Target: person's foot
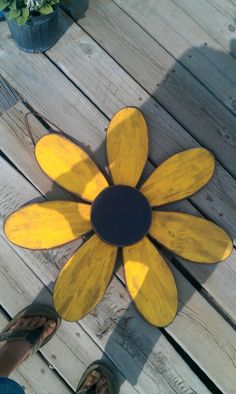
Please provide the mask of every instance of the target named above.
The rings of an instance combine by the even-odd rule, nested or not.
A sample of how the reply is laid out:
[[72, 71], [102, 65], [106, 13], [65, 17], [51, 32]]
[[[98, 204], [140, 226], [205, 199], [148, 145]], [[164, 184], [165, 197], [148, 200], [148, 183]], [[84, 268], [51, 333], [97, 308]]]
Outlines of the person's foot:
[[[31, 344], [27, 341], [0, 341], [0, 376], [4, 377], [8, 377], [10, 373], [20, 365], [27, 357], [29, 353], [31, 348]], [[35, 328], [39, 327], [44, 326], [41, 337], [44, 340], [55, 330], [56, 326], [56, 322], [52, 320], [49, 320], [45, 317], [40, 316], [36, 317], [31, 317], [23, 318], [19, 319], [15, 325], [10, 328], [14, 331], [21, 330], [26, 328]]]
[[109, 394], [108, 391], [107, 379], [96, 371], [92, 371], [88, 376], [81, 390], [82, 391], [87, 388], [88, 389], [94, 385], [96, 381], [96, 394]]

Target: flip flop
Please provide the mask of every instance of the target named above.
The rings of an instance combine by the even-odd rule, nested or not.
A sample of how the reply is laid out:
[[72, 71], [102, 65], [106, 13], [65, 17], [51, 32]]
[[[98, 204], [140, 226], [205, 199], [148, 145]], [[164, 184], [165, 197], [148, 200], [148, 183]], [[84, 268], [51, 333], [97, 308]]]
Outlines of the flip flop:
[[[57, 330], [60, 324], [61, 320], [57, 313], [53, 309], [48, 306], [43, 305], [39, 304], [34, 304], [25, 308], [14, 317], [10, 322], [0, 333], [0, 341], [22, 341], [27, 340], [32, 346], [30, 352], [27, 358], [31, 356], [39, 350], [43, 346], [53, 337]], [[15, 331], [11, 330], [11, 327], [16, 324], [18, 320], [24, 317], [34, 317], [36, 316], [46, 317], [48, 320], [52, 320], [56, 322], [56, 326], [53, 332], [44, 340], [41, 339], [41, 335], [44, 326], [39, 327], [35, 328], [26, 328], [18, 329]]]
[[[103, 376], [106, 378], [107, 382], [108, 390], [108, 394], [118, 394], [119, 392], [119, 387], [118, 382], [114, 375], [110, 369], [104, 362], [100, 361], [96, 361], [88, 367], [84, 374], [83, 374], [76, 391], [76, 394], [96, 394], [96, 385], [99, 379]], [[87, 378], [92, 373], [95, 378], [95, 380], [93, 384], [88, 388], [83, 388], [85, 382]]]

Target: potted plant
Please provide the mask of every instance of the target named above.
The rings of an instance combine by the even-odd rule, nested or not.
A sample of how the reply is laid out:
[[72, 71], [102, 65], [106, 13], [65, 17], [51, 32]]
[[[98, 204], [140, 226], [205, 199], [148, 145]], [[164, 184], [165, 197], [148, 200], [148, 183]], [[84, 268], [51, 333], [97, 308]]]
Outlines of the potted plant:
[[43, 52], [53, 46], [59, 37], [58, 20], [58, 12], [60, 0], [0, 0], [0, 11], [4, 11], [5, 16], [11, 33], [18, 47], [27, 52]]

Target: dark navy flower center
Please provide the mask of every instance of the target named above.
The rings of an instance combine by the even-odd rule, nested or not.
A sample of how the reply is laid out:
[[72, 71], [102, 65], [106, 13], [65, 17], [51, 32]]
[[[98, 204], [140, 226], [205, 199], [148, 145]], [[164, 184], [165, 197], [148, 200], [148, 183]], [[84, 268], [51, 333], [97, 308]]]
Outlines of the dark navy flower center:
[[98, 236], [104, 241], [110, 244], [121, 247], [133, 244], [141, 240], [147, 233], [151, 224], [151, 208], [145, 196], [139, 191], [133, 187], [122, 185], [114, 185], [103, 190], [97, 197], [92, 204], [91, 221], [94, 229]]

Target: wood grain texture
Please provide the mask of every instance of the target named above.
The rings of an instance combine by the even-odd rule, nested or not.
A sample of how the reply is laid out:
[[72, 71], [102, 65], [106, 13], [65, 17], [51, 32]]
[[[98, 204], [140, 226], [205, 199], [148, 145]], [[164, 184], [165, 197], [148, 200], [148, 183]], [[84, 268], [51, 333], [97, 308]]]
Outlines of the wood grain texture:
[[[13, 41], [7, 39], [9, 32], [7, 25], [3, 21], [1, 24], [1, 38], [3, 39], [2, 33], [5, 37], [5, 42], [8, 41], [6, 47], [10, 52], [14, 51], [14, 61], [9, 61], [6, 56], [2, 54], [1, 72], [4, 78], [11, 81], [11, 86], [20, 92], [21, 96], [37, 111], [59, 127], [73, 139], [83, 145], [89, 152], [93, 153], [96, 162], [97, 157], [100, 158], [99, 162], [102, 167], [106, 165], [104, 145], [102, 145], [100, 136], [107, 125], [107, 120], [95, 106], [91, 106], [91, 102], [71, 83], [68, 80], [43, 54], [38, 54], [35, 58], [17, 49]], [[3, 66], [5, 62], [8, 63], [8, 67]], [[18, 68], [16, 75], [13, 71]], [[22, 79], [19, 84], [19, 75]]]
[[18, 94], [0, 74], [0, 115], [1, 115], [6, 111], [7, 111], [19, 101], [20, 101], [20, 97]]
[[53, 298], [55, 308], [60, 316], [65, 320], [70, 321], [75, 321], [79, 320], [91, 311], [100, 300], [104, 294], [108, 285], [114, 268], [117, 252], [117, 248], [106, 244], [97, 237], [97, 235], [93, 235], [89, 240], [84, 243], [74, 255], [70, 258], [61, 271], [58, 277], [55, 285]]
[[50, 134], [41, 138], [36, 144], [35, 151], [36, 159], [45, 173], [54, 181], [66, 190], [79, 196], [86, 200], [93, 201], [102, 190], [108, 186], [108, 183], [103, 175], [96, 165], [83, 149], [64, 137], [57, 134]]
[[227, 259], [231, 254], [233, 249], [233, 245], [231, 240], [227, 233], [222, 228], [207, 220], [190, 215], [177, 212], [153, 212], [152, 224], [150, 230], [150, 234], [159, 242], [173, 252], [181, 257], [194, 262], [203, 263], [216, 263]]
[[[222, 49], [225, 53], [230, 52], [235, 58], [236, 54], [236, 49], [234, 44], [235, 38], [235, 7], [236, 3], [235, 0], [203, 0], [197, 1], [195, 0], [190, 3], [185, 0], [173, 0], [175, 4], [177, 4], [195, 23], [199, 24], [201, 28], [205, 30], [210, 37], [222, 47]], [[211, 19], [213, 23], [209, 23]]]
[[138, 310], [147, 321], [155, 326], [162, 327], [171, 323], [177, 312], [178, 300], [178, 296], [174, 278], [169, 268], [163, 258], [148, 238], [146, 237], [142, 240], [134, 245], [123, 248], [123, 253], [125, 280], [129, 293]]
[[[224, 166], [229, 169], [235, 162], [235, 148], [233, 131], [235, 127], [235, 117], [221, 105], [217, 99], [212, 95], [179, 63], [165, 51], [118, 7], [113, 2], [103, 1], [90, 1], [88, 9], [84, 18], [79, 20], [79, 24], [93, 37], [137, 80], [152, 94], [159, 100], [162, 99], [165, 107], [194, 135], [198, 138], [216, 154], [216, 145], [218, 150], [217, 158], [224, 161]], [[61, 18], [61, 27], [65, 33], [63, 37], [65, 43], [61, 40], [57, 45], [49, 51], [49, 55], [75, 83], [82, 87], [83, 91], [105, 112], [110, 116], [122, 106], [132, 103], [140, 107], [144, 112], [150, 128], [150, 155], [153, 163], [158, 164], [174, 153], [197, 145], [188, 133], [184, 133], [184, 129], [170, 117], [141, 89], [122, 70], [86, 33], [77, 26], [73, 25], [65, 31], [69, 22], [68, 18]], [[229, 231], [233, 237], [235, 218], [235, 207], [234, 196], [236, 192], [235, 180], [217, 164], [214, 177], [206, 187], [191, 198], [198, 211], [186, 201], [177, 206], [181, 211], [199, 215], [199, 209], [209, 218]], [[205, 265], [200, 268], [196, 265], [187, 263], [180, 258], [178, 260], [199, 282], [231, 319], [236, 323], [235, 294], [234, 280], [236, 273], [233, 256], [227, 262], [216, 267]], [[72, 52], [84, 73], [84, 77], [70, 61]], [[153, 87], [153, 81], [157, 81], [159, 87]], [[111, 92], [110, 100], [107, 100], [107, 92]], [[216, 143], [216, 135], [221, 136]], [[162, 82], [166, 82], [161, 89]]]
[[[65, 80], [62, 74], [45, 58], [40, 55], [37, 60], [15, 49], [14, 44], [9, 41], [6, 46], [6, 37], [0, 43], [4, 55], [2, 59], [1, 67], [8, 76], [21, 91], [22, 95], [26, 95], [32, 106], [37, 108], [42, 114], [51, 119], [63, 129], [67, 131], [71, 138], [75, 138], [79, 142], [89, 146], [93, 153], [96, 163], [103, 167], [105, 161], [104, 136], [103, 129], [107, 127], [108, 120], [69, 82]], [[156, 166], [172, 155], [182, 150], [198, 146], [197, 142], [169, 115], [148, 96], [127, 74], [122, 72], [122, 88], [126, 82], [124, 101], [127, 101], [121, 106], [133, 104], [138, 105], [142, 109], [148, 122], [150, 133], [150, 158]], [[198, 193], [192, 197], [194, 204], [200, 208], [202, 212], [217, 223], [221, 225], [235, 238], [236, 234], [236, 214], [234, 198], [236, 187], [234, 179], [219, 165], [216, 169], [215, 175], [211, 183], [206, 186], [205, 190]], [[74, 69], [76, 76], [75, 83], [79, 84], [83, 76], [76, 65]], [[117, 90], [116, 85], [108, 97], [112, 96], [111, 103], [115, 100]], [[98, 95], [100, 104], [104, 103], [102, 110], [106, 112], [107, 95], [105, 101], [102, 101], [102, 96]], [[1, 34], [7, 35], [4, 22], [1, 26]], [[29, 78], [30, 72], [36, 72], [33, 81]], [[109, 93], [113, 83], [108, 82], [106, 86]], [[18, 78], [14, 79], [14, 75], [21, 75], [22, 79], [20, 83]], [[114, 112], [121, 108], [120, 104], [118, 108], [114, 106]], [[35, 88], [35, 84], [41, 86], [40, 90]], [[14, 60], [11, 55], [14, 47]], [[139, 98], [143, 99], [143, 104], [140, 104]], [[107, 76], [110, 72], [107, 67]], [[107, 63], [107, 57], [103, 62]], [[55, 83], [51, 82], [56, 79]]]
[[[116, 368], [116, 372], [121, 385], [120, 394], [133, 394], [138, 392], [142, 394], [172, 394], [184, 391], [188, 394], [203, 393], [210, 393], [181, 357], [157, 328], [153, 328], [142, 319], [130, 303], [130, 299], [124, 287], [117, 278], [114, 278], [103, 299], [92, 313], [80, 321], [80, 324], [63, 322], [55, 337], [42, 350], [42, 354], [74, 390], [77, 385], [78, 380], [88, 365], [96, 359], [112, 360]], [[57, 276], [58, 270], [57, 266], [63, 265], [61, 254], [68, 253], [65, 247], [53, 252], [34, 252], [17, 247], [7, 242], [0, 226], [0, 245], [2, 258], [0, 268], [0, 298], [5, 309], [12, 316], [25, 306], [31, 303], [36, 298], [38, 302], [50, 302], [53, 283]], [[16, 171], [7, 163], [1, 159], [0, 183], [1, 187], [0, 210], [0, 223], [11, 209], [16, 209], [30, 199], [39, 198], [40, 193]], [[102, 352], [105, 351], [109, 359]]]
[[[218, 357], [221, 355], [225, 359], [222, 350], [226, 350], [227, 356], [233, 375], [235, 375], [235, 343], [236, 339], [235, 335], [235, 331], [232, 327], [228, 327], [232, 335], [232, 341], [230, 345], [226, 338], [228, 330], [225, 325], [222, 327], [224, 320], [220, 315], [215, 315], [215, 309], [196, 291], [192, 292], [190, 283], [171, 263], [170, 266], [175, 278], [178, 291], [179, 301], [178, 312], [174, 320], [165, 330], [176, 339], [175, 333], [182, 337], [182, 341], [178, 341], [185, 350], [193, 358], [203, 371], [207, 371], [207, 375], [211, 378], [222, 392], [230, 392], [232, 386], [232, 391], [234, 391], [233, 387], [235, 379], [223, 363], [223, 359]], [[204, 351], [210, 351], [211, 357], [206, 357], [203, 361], [202, 356], [203, 347], [205, 347]], [[121, 280], [124, 281], [123, 270], [120, 270], [118, 274]], [[216, 368], [218, 372], [218, 377], [214, 376]]]
[[[51, 181], [40, 168], [36, 160], [34, 152], [34, 144], [26, 127], [25, 120], [25, 116], [27, 116], [30, 127], [33, 132], [34, 142], [38, 141], [44, 135], [48, 134], [48, 130], [43, 125], [29, 110], [22, 101], [20, 101], [2, 115], [0, 119], [1, 139], [1, 149], [5, 154], [23, 173], [27, 173], [27, 178], [44, 194], [45, 194], [52, 199], [73, 200], [73, 196]], [[15, 146], [17, 146], [17, 155], [15, 147]]]
[[215, 160], [211, 153], [205, 149], [201, 148], [194, 148], [196, 149], [187, 150], [179, 153], [169, 158], [157, 168], [142, 186], [140, 190], [147, 198], [152, 207], [163, 205], [187, 198], [201, 189], [210, 179], [213, 175], [215, 167]]
[[145, 120], [142, 114], [138, 109], [130, 107], [122, 109], [116, 113], [109, 124], [107, 135], [107, 152], [109, 167], [115, 185], [116, 184], [127, 185], [135, 187], [137, 184], [140, 178], [148, 157], [148, 132]]
[[[167, 149], [163, 144], [163, 148], [165, 148], [165, 150], [163, 149], [164, 155], [167, 154]], [[193, 313], [191, 316], [192, 320], [194, 320], [193, 318], [195, 317], [195, 313], [193, 311]], [[212, 373], [212, 369], [211, 368], [215, 368], [215, 365], [214, 365], [211, 367], [210, 365], [208, 366], [211, 370], [211, 374]], [[198, 351], [196, 347], [194, 350], [194, 354], [196, 355]], [[217, 338], [221, 338], [224, 336], [219, 336], [219, 331], [216, 337]], [[204, 322], [205, 322], [203, 313], [201, 316]], [[211, 328], [211, 330], [212, 332], [214, 328], [214, 324]], [[194, 304], [194, 308], [195, 307], [199, 304], [198, 303], [197, 301], [195, 306]], [[208, 319], [207, 314], [206, 315], [205, 319], [207, 320]], [[182, 325], [180, 331], [184, 329], [183, 328]], [[94, 334], [94, 338], [96, 338], [96, 334]], [[146, 346], [143, 346], [144, 349], [146, 349]], [[203, 204], [201, 204], [201, 206], [206, 206]], [[177, 132], [179, 129], [174, 130]], [[220, 374], [219, 370], [218, 369], [218, 374]], [[225, 192], [225, 190], [223, 193], [223, 197]], [[205, 203], [207, 203], [207, 200], [205, 200]], [[202, 332], [205, 332], [204, 328]], [[188, 346], [193, 346], [194, 344], [190, 345]], [[168, 375], [168, 371], [165, 376]], [[168, 127], [170, 124], [171, 123], [168, 123]], [[76, 111], [75, 113], [75, 118], [76, 116]], [[72, 123], [74, 119], [73, 117], [72, 121]], [[210, 342], [210, 337], [208, 339]], [[218, 348], [219, 352], [221, 351]], [[207, 358], [207, 355], [204, 356]], [[96, 142], [95, 140], [95, 144], [96, 146]], [[160, 146], [160, 150], [161, 152], [161, 148]], [[191, 321], [190, 317], [189, 320], [190, 321]], [[202, 363], [205, 365], [207, 365], [203, 363], [205, 362]], [[165, 124], [165, 122], [162, 123]], [[196, 326], [198, 324], [197, 322]], [[220, 379], [220, 378], [221, 377], [217, 378]], [[108, 100], [111, 101], [113, 100]], [[222, 190], [223, 192], [223, 187]], [[189, 337], [191, 338], [190, 335]], [[128, 343], [127, 346], [128, 348]], [[36, 269], [35, 267], [34, 269]], [[155, 390], [154, 392], [156, 392]], [[19, 62], [19, 59], [18, 60]], [[68, 94], [69, 96], [69, 93]], [[63, 120], [62, 121], [63, 123]], [[173, 124], [174, 126], [174, 123]], [[21, 252], [22, 254], [22, 251]], [[227, 297], [227, 294], [226, 295]], [[209, 313], [209, 310], [208, 311]], [[103, 327], [104, 329], [104, 326]], [[180, 333], [181, 335], [181, 332]], [[213, 339], [214, 341], [214, 338]], [[220, 363], [219, 364], [220, 366]], [[229, 369], [230, 371], [230, 368]]]
[[[215, 37], [213, 31], [218, 28], [216, 19], [216, 26], [212, 28], [208, 27], [214, 23], [217, 15], [214, 11], [214, 3], [212, 7], [208, 5], [208, 1], [193, 1], [193, 17], [192, 14], [192, 7], [190, 1], [187, 7], [180, 8], [181, 0], [172, 1], [158, 0], [149, 0], [147, 4], [141, 1], [137, 4], [136, 0], [115, 0], [115, 3], [125, 11], [176, 59], [181, 63], [195, 76], [225, 105], [235, 114], [236, 113], [234, 100], [235, 96], [236, 70], [235, 59], [229, 55], [229, 48], [224, 48], [218, 42], [217, 37], [229, 27], [226, 25], [220, 29]], [[199, 13], [205, 14], [205, 16], [196, 16], [196, 7]], [[231, 20], [235, 18], [235, 13], [231, 15]], [[211, 31], [209, 35], [209, 28]]]
[[[201, 49], [202, 57], [197, 63], [198, 78], [194, 77], [178, 60], [183, 53], [176, 57], [165, 50], [165, 46], [159, 44], [159, 37], [170, 40], [176, 51], [182, 38], [179, 34], [183, 27], [178, 27], [177, 31], [172, 31], [173, 24], [171, 18], [172, 12], [169, 16], [170, 20], [168, 25], [163, 18], [153, 15], [151, 24], [147, 18], [145, 30], [150, 28], [157, 29], [156, 40], [139, 26], [140, 19], [146, 17], [146, 12], [151, 1], [146, 8], [143, 2], [135, 3], [134, 7], [130, 7], [130, 2], [120, 2], [118, 7], [113, 1], [105, 0], [90, 0], [88, 9], [85, 16], [78, 21], [79, 25], [97, 42], [160, 104], [198, 141], [213, 152], [217, 158], [232, 175], [236, 176], [235, 153], [235, 136], [233, 131], [236, 127], [236, 117], [200, 82], [207, 74], [207, 82], [210, 78], [213, 87], [217, 84], [219, 91], [230, 98], [230, 106], [234, 99], [233, 86], [231, 82], [235, 77], [235, 69], [229, 77], [227, 71], [233, 67], [227, 64], [229, 55], [221, 56], [220, 50], [215, 53], [214, 61], [206, 59], [207, 54], [211, 52], [209, 47], [203, 44], [208, 41], [204, 36], [200, 49], [195, 50], [197, 57]], [[88, 95], [92, 93], [93, 100], [101, 108], [102, 98], [111, 117], [114, 111], [112, 107], [118, 102], [123, 102], [116, 107], [133, 104], [144, 107], [147, 112], [153, 113], [151, 100], [146, 104], [146, 93], [140, 91], [139, 97], [137, 90], [128, 84], [127, 78], [121, 78], [122, 71], [95, 44], [84, 32], [72, 26], [68, 29], [69, 20], [61, 19], [61, 27], [65, 33], [63, 39], [66, 43], [61, 40], [48, 52], [50, 57], [54, 61], [74, 80], [80, 80], [79, 84]], [[72, 47], [87, 78], [82, 78], [76, 66], [75, 68], [70, 60]], [[170, 129], [169, 119], [162, 123], [160, 117], [163, 111], [157, 104], [158, 112], [158, 124], [163, 133], [166, 128]], [[194, 65], [195, 54], [187, 53], [184, 59]], [[158, 158], [163, 154], [160, 146], [162, 142], [158, 133]], [[105, 86], [110, 91], [114, 92], [112, 97], [108, 101]], [[220, 74], [215, 68], [219, 61], [222, 65]], [[132, 100], [124, 101], [124, 97], [128, 94], [133, 96]], [[222, 88], [226, 84], [222, 81], [223, 75], [227, 79], [227, 88]], [[144, 7], [145, 11], [135, 12], [138, 7]], [[102, 77], [104, 81], [102, 87], [97, 87]], [[176, 135], [182, 134], [175, 125]], [[157, 7], [156, 14], [160, 3], [153, 2]], [[204, 68], [201, 74], [203, 64], [207, 68], [208, 74]], [[121, 8], [130, 13], [131, 18]], [[164, 7], [169, 6], [166, 2], [163, 2]], [[73, 0], [67, 2], [69, 7]], [[175, 140], [174, 135], [169, 144]], [[150, 147], [155, 147], [153, 142]]]
[[[132, 104], [140, 108], [144, 114], [149, 126], [150, 158], [154, 164], [158, 165], [170, 156], [182, 150], [199, 146], [197, 142], [159, 105], [142, 89], [90, 38], [74, 24], [65, 30], [68, 25], [68, 19], [63, 26], [65, 45], [61, 40], [55, 48], [55, 59], [59, 56], [58, 63], [62, 69], [101, 109], [107, 116], [112, 116], [120, 107]], [[113, 8], [114, 3], [106, 1], [105, 9], [98, 8], [98, 3], [93, 7], [93, 2], [89, 3], [92, 8], [86, 12], [87, 17], [79, 22], [88, 23], [90, 28], [97, 26], [96, 40], [101, 36], [102, 44], [107, 50], [106, 41], [115, 45], [115, 53], [122, 58], [117, 60], [122, 64], [122, 59], [127, 59], [128, 54], [132, 53], [136, 61], [132, 60], [133, 64], [140, 64], [138, 71], [141, 72], [144, 57], [148, 58], [150, 64], [156, 64], [154, 60], [163, 58], [158, 53], [150, 59], [138, 44], [148, 42], [148, 36], [142, 39], [143, 29], [139, 35], [128, 17], [120, 19], [120, 13], [122, 13], [118, 7]], [[236, 188], [235, 180], [223, 169], [221, 165], [217, 165], [214, 177], [204, 190], [190, 198], [194, 204], [208, 217], [225, 228], [234, 239], [236, 232], [235, 226], [236, 220], [236, 213], [234, 199]], [[214, 113], [214, 118], [205, 117], [203, 122], [202, 109], [198, 114], [198, 118], [202, 120], [202, 125], [196, 128], [196, 137], [198, 141], [201, 130], [204, 137], [202, 143], [215, 153], [216, 135], [210, 133], [211, 118], [214, 120], [217, 132], [227, 133], [227, 140], [231, 142], [236, 124], [229, 126], [222, 124], [222, 119], [226, 120], [226, 114], [222, 114], [221, 110], [210, 106], [211, 95], [206, 100], [204, 105], [210, 115]], [[190, 92], [186, 93], [187, 97], [180, 103], [181, 96], [179, 92], [170, 91], [170, 95], [166, 101], [171, 102], [175, 96], [175, 104], [178, 108], [177, 112], [188, 116], [191, 127], [195, 126], [196, 120], [192, 115], [192, 107], [195, 115], [200, 106], [195, 107], [198, 96], [189, 105], [189, 98]], [[227, 142], [232, 149], [231, 154], [223, 143], [221, 138], [217, 143], [221, 154], [216, 156], [220, 161], [227, 150], [228, 153], [224, 165], [235, 163], [235, 145]], [[189, 79], [184, 75], [180, 87], [181, 93], [187, 89], [185, 82]], [[76, 53], [77, 64], [75, 68], [68, 59]], [[173, 72], [170, 76], [170, 87], [175, 88]], [[198, 92], [198, 86], [192, 85], [191, 92]], [[84, 76], [78, 71], [78, 63], [81, 69], [86, 70]], [[121, 31], [114, 28], [118, 23], [116, 18], [118, 18]], [[134, 34], [138, 34], [134, 42], [131, 38]], [[139, 60], [137, 53], [143, 54]], [[131, 39], [132, 45], [126, 48]], [[112, 99], [107, 100], [108, 94]], [[235, 123], [236, 118], [231, 116]], [[149, 71], [144, 73], [149, 76]], [[159, 97], [159, 89], [156, 93]], [[232, 135], [228, 134], [229, 130]]]
[[[197, 145], [190, 135], [144, 92], [101, 48], [78, 27], [74, 23], [63, 37], [66, 41], [66, 46], [62, 43], [63, 49], [59, 58], [63, 60], [64, 70], [74, 82], [82, 87], [95, 103], [99, 103], [103, 111], [112, 114], [122, 106], [133, 104], [140, 106], [148, 120], [150, 131], [150, 151], [153, 162], [158, 165], [172, 154]], [[107, 121], [95, 107], [85, 100], [83, 96], [62, 79], [60, 73], [40, 56], [28, 58], [27, 54], [17, 51], [11, 41], [5, 46], [6, 37], [0, 44], [4, 45], [2, 65], [8, 76], [38, 110], [69, 132], [70, 137], [89, 145], [93, 152], [97, 162], [103, 165], [105, 158], [105, 151], [101, 143], [104, 138], [103, 130], [107, 125]], [[24, 110], [18, 104], [0, 118], [1, 128], [4, 132], [4, 137], [1, 142], [5, 152], [38, 189], [49, 198], [61, 198], [63, 191], [50, 183], [47, 177], [41, 174], [35, 165], [32, 152], [32, 144], [28, 142], [27, 131], [24, 124]], [[221, 166], [217, 165], [214, 177], [204, 189], [191, 198], [195, 206], [209, 218], [230, 232], [232, 236], [236, 234], [235, 199], [236, 188], [234, 180]], [[234, 284], [236, 276], [236, 267], [232, 262], [235, 258], [235, 251], [233, 255], [227, 262], [216, 267], [205, 265], [199, 269], [198, 265], [185, 263], [182, 259], [178, 258], [179, 263], [186, 268], [212, 297], [220, 309], [224, 311], [232, 321], [236, 322], [236, 310], [235, 306], [236, 288]], [[102, 36], [105, 44], [107, 37], [111, 37], [118, 55], [120, 49], [131, 40], [132, 34], [136, 35], [139, 43], [146, 41], [147, 37], [142, 39], [142, 35], [138, 34], [132, 23], [127, 23], [127, 15], [123, 21], [113, 17], [120, 18], [120, 9], [116, 6], [116, 12], [104, 19], [104, 11], [99, 8], [99, 14], [93, 11], [92, 25], [103, 28], [97, 36], [102, 33], [105, 27], [110, 28], [119, 22], [120, 28], [128, 29], [128, 37], [123, 29], [118, 35], [119, 30], [115, 29], [116, 35], [111, 32]], [[180, 202], [175, 209], [197, 215], [201, 214], [189, 202]], [[37, 120], [33, 118], [33, 124], [37, 137], [42, 132], [46, 132], [44, 128]], [[143, 53], [138, 43], [131, 52], [132, 46], [128, 48], [130, 53]], [[69, 66], [73, 63], [65, 59], [71, 59], [72, 53], [76, 58], [77, 67]], [[29, 77], [31, 70], [35, 68], [35, 76], [33, 82]], [[1, 34], [7, 35], [7, 29], [1, 23]], [[22, 186], [19, 182], [17, 194], [24, 191]], [[19, 74], [19, 66], [22, 82], [13, 76]], [[80, 70], [88, 71], [89, 78], [82, 74]], [[69, 116], [65, 109], [70, 107], [70, 113], [74, 116]], [[58, 94], [57, 85], [64, 96]], [[83, 133], [79, 132], [78, 124], [82, 127]], [[153, 167], [149, 165], [148, 172], [153, 171]], [[50, 82], [56, 77], [56, 85]], [[85, 47], [90, 49], [86, 52], [81, 49]], [[44, 88], [35, 89], [35, 85], [40, 86]], [[99, 69], [100, 80], [96, 77]], [[72, 97], [77, 105], [72, 105]], [[146, 56], [142, 56], [140, 71], [143, 60]], [[14, 47], [14, 59], [11, 55]], [[144, 105], [138, 99], [143, 98]], [[63, 252], [60, 259], [64, 261]], [[150, 58], [150, 64], [155, 64]], [[83, 115], [86, 111], [86, 121]], [[110, 2], [106, 9], [110, 9]], [[209, 119], [206, 123], [209, 128]], [[122, 41], [123, 34], [126, 39]], [[40, 73], [36, 72], [40, 67]], [[25, 202], [30, 201], [30, 197]]]
[[86, 233], [92, 230], [90, 219], [91, 206], [87, 204], [65, 201], [51, 201], [33, 204], [30, 204], [9, 215], [4, 224], [4, 230], [6, 235], [9, 240], [19, 246], [34, 249], [47, 249], [59, 246], [79, 238]]

